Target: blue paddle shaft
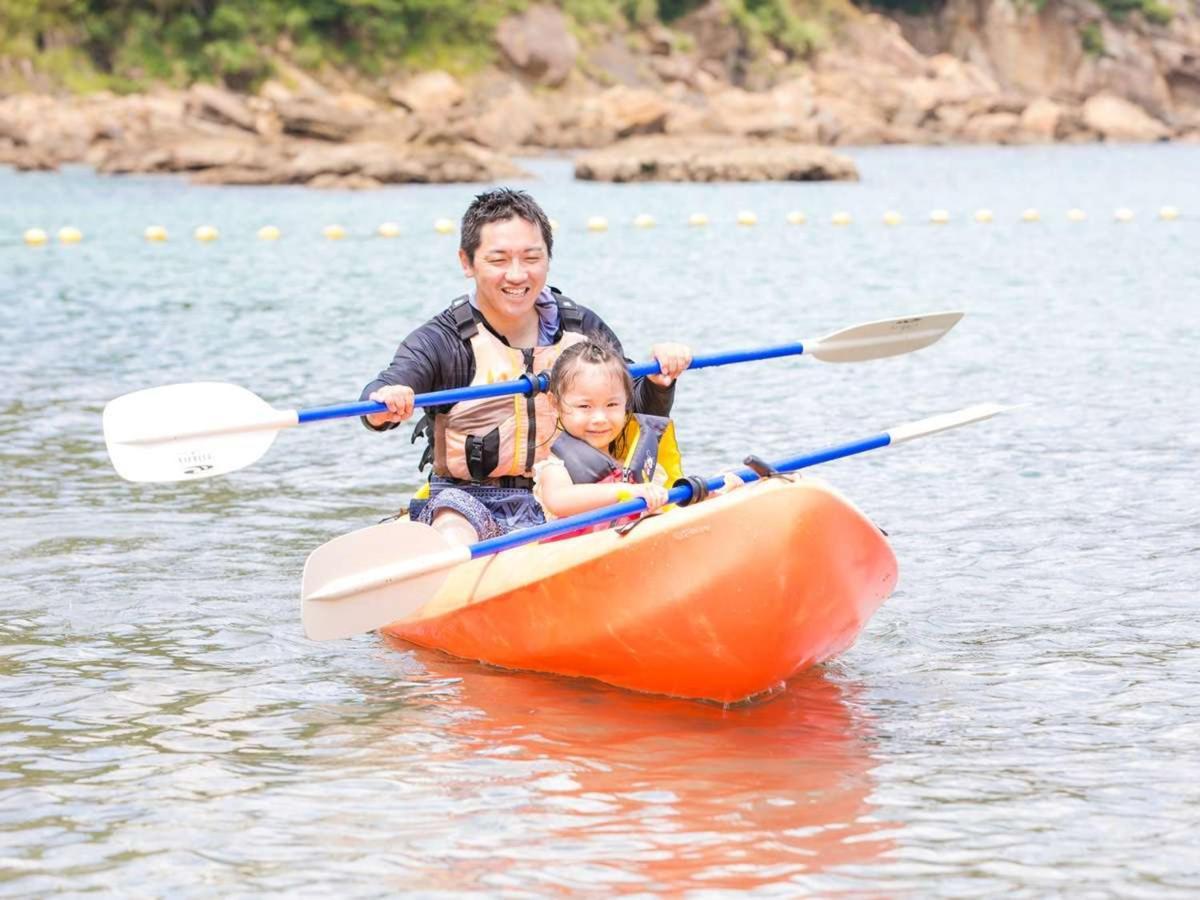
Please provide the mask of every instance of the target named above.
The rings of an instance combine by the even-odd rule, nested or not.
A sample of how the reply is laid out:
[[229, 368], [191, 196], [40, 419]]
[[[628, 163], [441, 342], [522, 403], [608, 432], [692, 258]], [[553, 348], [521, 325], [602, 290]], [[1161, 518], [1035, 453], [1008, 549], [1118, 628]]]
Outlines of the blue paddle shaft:
[[[534, 389], [530, 379], [517, 379], [510, 381], [430, 392], [416, 395], [414, 399], [414, 407], [450, 405], [464, 401], [517, 394], [529, 394]], [[804, 354], [803, 343], [795, 342], [765, 348], [728, 352], [694, 358], [688, 368], [695, 369]], [[312, 408], [298, 411], [298, 423], [304, 423], [373, 414], [388, 411], [385, 404], [373, 401], [362, 401], [356, 403]], [[629, 370], [632, 377], [637, 378], [661, 373], [660, 364], [656, 360], [631, 366]], [[539, 393], [548, 389], [548, 374], [541, 373], [533, 377], [537, 381]]]
[[[644, 499], [636, 498], [537, 526], [518, 530], [503, 536], [475, 543], [470, 547], [471, 559], [486, 556], [529, 543], [583, 529], [644, 511], [648, 507]], [[874, 436], [807, 454], [789, 458], [770, 464], [778, 472], [785, 473], [887, 446], [891, 441], [891, 435], [885, 432]], [[685, 483], [672, 488], [668, 494], [668, 502], [678, 504], [691, 500], [693, 488]], [[744, 469], [734, 473], [746, 483], [758, 480], [760, 476], [750, 469]], [[724, 483], [724, 476], [709, 478], [705, 483], [708, 491], [720, 490]]]

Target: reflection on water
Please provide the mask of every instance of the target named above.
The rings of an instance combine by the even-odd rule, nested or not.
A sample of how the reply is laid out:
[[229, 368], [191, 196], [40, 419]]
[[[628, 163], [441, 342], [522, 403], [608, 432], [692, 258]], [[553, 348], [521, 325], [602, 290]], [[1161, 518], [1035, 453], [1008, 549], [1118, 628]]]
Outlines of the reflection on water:
[[[868, 799], [873, 788], [869, 727], [847, 709], [842, 689], [815, 671], [790, 681], [787, 690], [764, 702], [733, 708], [634, 694], [594, 683], [498, 670], [390, 641], [395, 648], [415, 653], [432, 676], [456, 679], [442, 701], [453, 708], [442, 722], [443, 743], [427, 752], [422, 765], [457, 792], [483, 792], [487, 801], [502, 833], [521, 832], [521, 844], [493, 847], [497, 852], [471, 866], [472, 876], [494, 885], [542, 884], [566, 888], [600, 884], [628, 890], [675, 891], [691, 888], [749, 889], [874, 859], [890, 847]], [[373, 727], [392, 730], [411, 726], [411, 710], [401, 709], [373, 721]], [[495, 841], [479, 836], [483, 848]]]
[[[201, 882], [217, 890], [290, 891], [335, 888], [345, 895], [477, 887], [497, 891], [674, 893], [692, 888], [742, 890], [768, 885], [803, 885], [829, 871], [876, 861], [892, 846], [869, 798], [874, 790], [871, 725], [847, 703], [847, 689], [812, 671], [766, 702], [732, 708], [629, 693], [590, 682], [502, 671], [390, 642], [378, 644], [371, 669], [329, 685], [319, 680], [301, 642], [294, 647], [248, 632], [201, 628], [185, 635], [151, 622], [82, 640], [15, 640], [30, 623], [7, 623], [3, 676], [22, 688], [8, 697], [0, 724], [5, 877], [35, 895], [149, 881], [164, 894]], [[366, 859], [373, 859], [370, 882], [360, 880]], [[309, 866], [317, 846], [321, 865]]]

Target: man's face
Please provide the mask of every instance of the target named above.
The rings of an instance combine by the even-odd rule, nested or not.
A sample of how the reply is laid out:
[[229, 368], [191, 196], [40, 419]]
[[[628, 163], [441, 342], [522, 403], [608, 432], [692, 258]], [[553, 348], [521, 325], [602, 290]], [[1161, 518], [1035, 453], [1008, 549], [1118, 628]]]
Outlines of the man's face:
[[479, 308], [489, 320], [509, 321], [521, 319], [532, 312], [536, 299], [544, 287], [548, 274], [549, 256], [538, 225], [519, 217], [514, 217], [506, 220], [488, 223], [481, 228], [480, 244], [472, 261], [460, 249], [460, 260], [464, 273], [475, 280]]

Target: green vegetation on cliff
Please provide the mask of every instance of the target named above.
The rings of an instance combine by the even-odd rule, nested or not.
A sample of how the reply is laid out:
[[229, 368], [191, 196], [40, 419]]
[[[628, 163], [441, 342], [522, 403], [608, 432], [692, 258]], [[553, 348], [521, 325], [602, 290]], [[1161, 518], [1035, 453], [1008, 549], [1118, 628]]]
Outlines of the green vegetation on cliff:
[[440, 57], [467, 59], [469, 54], [490, 46], [490, 36], [497, 22], [512, 9], [525, 5], [517, 0], [234, 0], [0, 0], [0, 55], [33, 61], [37, 69], [69, 88], [84, 90], [97, 87], [132, 89], [155, 81], [178, 85], [197, 80], [220, 80], [240, 89], [250, 86], [271, 73], [273, 57], [284, 56], [303, 68], [317, 70], [328, 64], [370, 74], [407, 64], [419, 65], [438, 62]]
[[[196, 81], [219, 81], [237, 89], [250, 89], [272, 74], [281, 60], [315, 73], [329, 68], [369, 77], [407, 69], [442, 67], [461, 73], [481, 68], [494, 58], [493, 30], [505, 16], [525, 9], [538, 0], [0, 0], [0, 89], [59, 86], [82, 92], [105, 88], [120, 91], [139, 90], [157, 82], [177, 87]], [[751, 55], [773, 47], [795, 59], [825, 46], [851, 0], [715, 0], [723, 5]], [[672, 24], [711, 0], [561, 0], [557, 3], [585, 36], [592, 26]], [[1168, 21], [1172, 11], [1159, 0], [1097, 0], [1114, 19], [1137, 11], [1153, 24]], [[853, 0], [859, 5], [919, 12], [936, 11], [943, 0]], [[1038, 10], [1053, 0], [1016, 0]], [[1088, 51], [1103, 52], [1091, 34]]]
[[[1151, 24], [1164, 25], [1170, 22], [1174, 14], [1170, 6], [1161, 0], [1094, 0], [1097, 4], [1109, 18], [1119, 21], [1134, 12], [1140, 13]], [[891, 9], [917, 15], [930, 14], [944, 6], [944, 0], [871, 0], [864, 4], [884, 9]], [[1013, 0], [1016, 7], [1039, 12], [1056, 0]]]
[[[500, 20], [537, 0], [114, 0], [0, 0], [0, 61], [26, 60], [43, 81], [80, 92], [98, 89], [136, 90], [157, 82], [177, 86], [196, 81], [219, 81], [239, 89], [251, 88], [272, 73], [276, 61], [282, 59], [314, 73], [326, 67], [372, 76], [405, 68], [443, 67], [461, 72], [479, 68], [495, 56], [491, 36]], [[794, 56], [815, 50], [827, 39], [829, 11], [848, 0], [720, 0], [750, 48], [779, 47]], [[557, 4], [579, 26], [668, 24], [704, 5], [707, 0], [562, 0]]]

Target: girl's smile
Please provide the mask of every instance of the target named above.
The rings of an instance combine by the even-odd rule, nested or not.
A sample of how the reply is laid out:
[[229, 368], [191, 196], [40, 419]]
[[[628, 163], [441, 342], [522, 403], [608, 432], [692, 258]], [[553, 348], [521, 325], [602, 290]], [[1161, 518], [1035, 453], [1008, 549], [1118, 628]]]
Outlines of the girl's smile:
[[622, 380], [604, 367], [596, 365], [583, 365], [575, 375], [568, 389], [564, 391], [558, 406], [559, 419], [565, 432], [584, 441], [596, 449], [607, 452], [610, 444], [623, 430], [627, 421], [629, 400]]

